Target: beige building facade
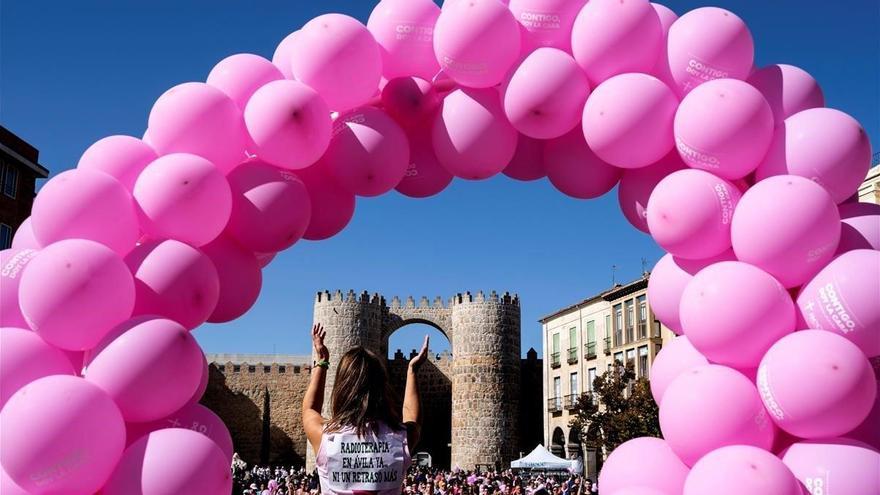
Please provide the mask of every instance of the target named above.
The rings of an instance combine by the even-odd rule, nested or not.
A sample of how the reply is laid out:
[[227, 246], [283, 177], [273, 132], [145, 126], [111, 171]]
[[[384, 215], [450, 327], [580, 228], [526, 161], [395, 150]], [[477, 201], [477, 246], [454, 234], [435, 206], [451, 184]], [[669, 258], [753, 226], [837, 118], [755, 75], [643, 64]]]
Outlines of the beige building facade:
[[858, 191], [858, 198], [859, 202], [865, 202], [869, 203], [880, 204], [880, 152], [874, 155], [872, 162], [873, 166], [869, 171], [864, 181]]

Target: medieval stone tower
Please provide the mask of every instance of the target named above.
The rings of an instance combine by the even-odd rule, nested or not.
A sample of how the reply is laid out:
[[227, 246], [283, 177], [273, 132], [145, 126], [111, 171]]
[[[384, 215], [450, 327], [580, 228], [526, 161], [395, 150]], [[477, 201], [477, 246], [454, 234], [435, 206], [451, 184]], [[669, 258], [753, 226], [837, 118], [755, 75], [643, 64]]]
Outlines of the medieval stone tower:
[[[381, 295], [338, 291], [317, 293], [314, 307], [314, 323], [321, 323], [327, 331], [326, 343], [333, 362], [353, 346], [364, 346], [385, 357], [388, 352], [388, 338], [395, 330], [412, 323], [428, 324], [442, 332], [451, 344], [451, 366], [433, 367], [435, 373], [448, 374], [446, 383], [451, 383], [451, 465], [463, 468], [507, 466], [520, 453], [519, 428], [521, 389], [520, 303], [517, 296], [479, 293], [457, 294], [446, 303], [439, 297], [432, 302], [423, 297], [417, 304], [411, 296], [404, 303], [395, 297], [389, 306]], [[329, 414], [331, 392], [335, 378], [332, 368], [327, 378], [324, 414]], [[437, 428], [435, 424], [426, 422], [422, 430]], [[314, 462], [313, 454], [309, 448], [309, 466]]]

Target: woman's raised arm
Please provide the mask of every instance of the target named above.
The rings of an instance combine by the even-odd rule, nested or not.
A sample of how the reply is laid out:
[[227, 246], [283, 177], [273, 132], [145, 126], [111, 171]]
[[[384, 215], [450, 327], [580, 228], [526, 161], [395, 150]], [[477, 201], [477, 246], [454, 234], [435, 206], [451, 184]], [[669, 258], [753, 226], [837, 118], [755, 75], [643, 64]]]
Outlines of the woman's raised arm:
[[324, 343], [326, 332], [320, 323], [313, 326], [311, 333], [313, 344], [318, 360], [312, 368], [310, 381], [304, 396], [302, 406], [302, 420], [305, 433], [315, 452], [318, 452], [322, 437], [324, 420], [321, 414], [323, 404], [326, 376], [329, 365], [329, 352]]
[[403, 422], [407, 428], [407, 440], [410, 448], [414, 448], [420, 437], [421, 418], [420, 403], [417, 375], [421, 366], [427, 359], [429, 338], [426, 334], [424, 341], [423, 346], [418, 355], [411, 359], [408, 367], [402, 414], [402, 418]]

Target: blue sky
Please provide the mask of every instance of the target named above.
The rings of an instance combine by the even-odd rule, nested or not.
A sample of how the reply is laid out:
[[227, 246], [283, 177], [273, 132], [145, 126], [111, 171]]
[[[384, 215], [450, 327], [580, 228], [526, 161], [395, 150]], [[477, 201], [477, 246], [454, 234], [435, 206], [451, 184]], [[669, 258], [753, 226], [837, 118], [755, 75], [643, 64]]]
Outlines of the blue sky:
[[[649, 267], [663, 254], [650, 238], [630, 227], [618, 210], [615, 191], [593, 201], [572, 200], [555, 191], [546, 180], [523, 184], [501, 176], [482, 182], [456, 181], [438, 197], [415, 201], [392, 192], [380, 198], [360, 199], [353, 222], [342, 234], [321, 243], [302, 242], [280, 255], [264, 273], [264, 290], [254, 308], [236, 323], [204, 326], [194, 332], [207, 352], [306, 353], [314, 292], [325, 289], [377, 291], [386, 295], [448, 296], [467, 290], [517, 291], [522, 298], [523, 350], [541, 345], [539, 317], [610, 286], [612, 265], [617, 265], [618, 281], [639, 277], [645, 257]], [[75, 166], [81, 153], [93, 142], [110, 134], [142, 135], [151, 104], [165, 89], [184, 81], [203, 81], [216, 62], [233, 53], [250, 52], [270, 58], [278, 41], [313, 17], [328, 12], [342, 12], [366, 21], [374, 2], [277, 0], [155, 0], [148, 2], [113, 0], [3, 0], [0, 4], [0, 123], [41, 149], [41, 162], [55, 173]], [[749, 1], [716, 0], [712, 4], [730, 9], [745, 19], [755, 36], [757, 64], [790, 63], [806, 69], [821, 82], [828, 105], [850, 113], [864, 125], [876, 150], [880, 141], [880, 42], [877, 37], [880, 13], [876, 0], [826, 2], [797, 0]], [[391, 348], [415, 348], [425, 327], [407, 326], [392, 337]], [[680, 14], [706, 4], [702, 1], [670, 0], [664, 3]], [[449, 347], [440, 336], [431, 348]]]

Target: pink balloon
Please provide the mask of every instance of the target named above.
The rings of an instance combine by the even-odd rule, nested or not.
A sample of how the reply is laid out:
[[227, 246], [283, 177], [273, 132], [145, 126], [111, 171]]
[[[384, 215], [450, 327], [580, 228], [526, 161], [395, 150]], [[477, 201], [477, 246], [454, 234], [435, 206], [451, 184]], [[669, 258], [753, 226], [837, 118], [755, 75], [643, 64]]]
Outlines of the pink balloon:
[[122, 416], [111, 398], [98, 387], [75, 376], [51, 375], [34, 381], [26, 385], [10, 398], [0, 412], [0, 428], [4, 432], [0, 439], [0, 460], [4, 470], [14, 482], [31, 494], [89, 494], [97, 492], [108, 478], [119, 460], [125, 444], [125, 427]]
[[699, 271], [688, 283], [681, 296], [680, 315], [683, 330], [695, 348], [712, 361], [741, 369], [756, 368], [763, 355], [775, 341], [793, 331], [795, 327], [795, 314], [794, 305], [789, 294], [771, 275], [749, 264], [736, 261], [727, 261], [713, 264]]
[[440, 70], [433, 51], [433, 36], [434, 26], [440, 14], [440, 9], [432, 0], [382, 0], [374, 8], [367, 22], [367, 27], [379, 46], [382, 59], [382, 73], [385, 78], [390, 80], [398, 77], [415, 76], [425, 79], [430, 79]]
[[136, 292], [134, 315], [157, 315], [174, 321], [191, 330], [205, 322], [218, 302], [220, 287], [217, 271], [209, 258], [199, 250], [179, 241], [171, 240], [149, 240], [134, 249], [125, 259], [127, 265], [134, 277]]
[[590, 92], [590, 86], [586, 76], [572, 57], [558, 48], [542, 47], [529, 54], [513, 73], [504, 90], [504, 110], [509, 121], [517, 130], [529, 137], [540, 139], [549, 139], [559, 137], [572, 130], [581, 120], [581, 110]]
[[389, 80], [383, 88], [381, 94], [381, 100], [384, 110], [399, 124], [405, 128], [409, 128], [423, 125], [431, 120], [440, 105], [441, 99], [431, 82], [417, 77], [402, 77]]
[[663, 435], [670, 447], [685, 464], [692, 466], [704, 455], [716, 449], [729, 445], [749, 445], [768, 450], [772, 447], [774, 438], [774, 426], [768, 417], [756, 388], [749, 379], [733, 369], [717, 365], [708, 365], [688, 370], [670, 383], [666, 390], [660, 407], [659, 420]]
[[837, 251], [838, 254], [856, 249], [869, 249], [880, 250], [880, 205], [869, 203], [845, 203], [839, 205], [838, 210], [841, 217], [841, 236]]
[[174, 493], [225, 494], [232, 492], [232, 476], [228, 460], [217, 444], [205, 435], [191, 430], [179, 428], [165, 428], [145, 435], [126, 449], [117, 467], [101, 491], [102, 495], [142, 495]]
[[110, 395], [119, 407], [125, 420], [129, 422], [144, 422], [159, 419], [181, 408], [193, 396], [201, 377], [202, 354], [198, 344], [185, 328], [171, 320], [155, 318], [150, 320], [136, 319], [122, 324], [122, 333], [92, 357], [84, 373], [86, 380], [100, 387]]
[[435, 195], [445, 189], [452, 181], [453, 175], [442, 166], [437, 159], [432, 146], [430, 128], [424, 127], [412, 130], [409, 134], [409, 142], [410, 154], [409, 165], [403, 178], [394, 189], [406, 196], [417, 198], [423, 198]]
[[674, 379], [690, 369], [709, 364], [708, 360], [692, 345], [686, 336], [681, 336], [673, 339], [670, 343], [666, 344], [656, 356], [650, 369], [650, 387], [652, 395], [656, 403], [660, 405], [665, 390]]
[[703, 170], [687, 169], [674, 172], [659, 182], [652, 192], [648, 202], [647, 221], [651, 235], [658, 244], [673, 255], [691, 259], [709, 258], [720, 254], [731, 248], [731, 221], [741, 197], [739, 190], [730, 182]]
[[262, 273], [258, 262], [253, 253], [225, 236], [220, 236], [211, 243], [203, 247], [203, 251], [213, 262], [218, 272], [220, 284], [220, 290], [218, 303], [207, 321], [214, 323], [219, 323], [231, 321], [244, 314], [256, 301], [259, 295], [262, 284]]
[[32, 227], [35, 238], [43, 247], [64, 239], [82, 238], [101, 243], [123, 256], [133, 247], [139, 235], [137, 214], [130, 192], [117, 180], [103, 173], [91, 170], [73, 169], [61, 173], [50, 180], [43, 186], [34, 200], [32, 215]]
[[618, 202], [622, 212], [628, 221], [635, 227], [645, 233], [650, 233], [647, 221], [647, 204], [653, 190], [662, 179], [674, 172], [686, 168], [677, 152], [672, 151], [655, 163], [648, 166], [636, 169], [628, 169], [623, 171], [618, 189]]
[[201, 372], [201, 377], [195, 392], [189, 400], [186, 407], [199, 403], [206, 391], [210, 378], [210, 373], [208, 361], [203, 351], [201, 354], [201, 359], [202, 359], [200, 368]]
[[244, 247], [254, 252], [277, 252], [290, 247], [300, 239], [306, 230], [311, 216], [311, 203], [305, 184], [295, 175], [259, 161], [250, 161], [240, 165], [227, 176], [232, 192], [232, 208], [229, 222], [226, 228], [226, 233]]
[[299, 31], [292, 32], [283, 39], [276, 48], [271, 62], [276, 66], [286, 79], [295, 79], [292, 70], [292, 65], [293, 47], [296, 41]]
[[310, 240], [322, 240], [332, 237], [344, 229], [353, 217], [356, 201], [356, 196], [340, 187], [329, 174], [326, 167], [321, 161], [315, 165], [298, 172], [299, 177], [306, 185], [312, 205], [311, 217], [303, 238]]
[[806, 282], [830, 261], [836, 250], [840, 237], [841, 225], [839, 213], [833, 200], [821, 186], [807, 179], [791, 175], [783, 175], [765, 179], [751, 187], [742, 198], [734, 214], [731, 229], [732, 244], [738, 259], [759, 267], [773, 275], [787, 288], [796, 287]]
[[715, 7], [704, 7], [690, 11], [673, 23], [669, 30], [667, 46], [667, 54], [669, 70], [675, 82], [680, 95], [684, 95], [705, 82], [721, 78], [746, 79], [751, 73], [754, 57], [754, 43], [750, 32], [744, 21], [730, 11]]
[[574, 22], [572, 33], [572, 50], [575, 58], [593, 84], [598, 84], [615, 75], [630, 72], [649, 72], [654, 65], [661, 51], [663, 35], [658, 16], [648, 0], [636, 0], [624, 2], [617, 0], [591, 0], [581, 9]]
[[156, 431], [169, 428], [181, 428], [201, 433], [216, 443], [230, 464], [233, 456], [233, 443], [230, 433], [223, 421], [216, 414], [206, 407], [199, 404], [195, 403], [188, 405], [164, 418], [148, 423], [128, 423], [127, 444], [132, 444], [144, 436]]
[[545, 142], [544, 147], [544, 161], [549, 180], [555, 187], [566, 195], [581, 199], [589, 199], [601, 196], [611, 190], [621, 177], [622, 169], [607, 164], [594, 154], [585, 141], [581, 129], [576, 128], [567, 134], [559, 138]]
[[149, 234], [158, 238], [172, 238], [197, 246], [209, 243], [223, 231], [229, 219], [232, 201], [229, 183], [218, 168], [204, 158], [192, 154], [176, 153], [163, 156], [152, 163], [142, 172], [135, 185], [134, 196], [143, 214], [143, 228]]
[[865, 442], [870, 445], [875, 449], [880, 450], [880, 364], [876, 360], [872, 360], [872, 365], [874, 366], [875, 380], [878, 390], [874, 403], [871, 410], [865, 420], [857, 427], [846, 435], [853, 439]]
[[434, 28], [433, 50], [442, 70], [458, 84], [472, 88], [488, 88], [499, 84], [513, 65], [517, 62], [521, 50], [520, 26], [506, 5], [497, 0], [475, 0], [471, 1], [457, 1], [443, 8]]
[[802, 487], [787, 466], [777, 457], [763, 449], [744, 445], [733, 445], [717, 449], [705, 455], [692, 468], [685, 483], [683, 495], [732, 495], [746, 493], [753, 495], [802, 495]]
[[133, 191], [135, 182], [141, 171], [151, 162], [157, 158], [157, 154], [150, 145], [137, 138], [124, 135], [115, 135], [103, 138], [90, 146], [82, 155], [77, 165], [77, 169], [87, 169], [103, 172], [113, 177], [123, 184], [130, 193]]
[[603, 465], [599, 475], [599, 485], [604, 493], [617, 494], [621, 490], [640, 487], [657, 489], [662, 493], [680, 494], [689, 470], [676, 455], [664, 439], [649, 437], [640, 437], [624, 442], [612, 451]]
[[11, 245], [11, 249], [29, 249], [38, 250], [42, 248], [41, 244], [36, 239], [33, 234], [31, 217], [27, 217], [19, 226], [13, 237]]
[[[791, 434], [803, 438], [825, 438], [843, 435], [857, 427], [867, 416], [873, 405], [877, 392], [873, 370], [868, 360], [856, 345], [841, 336], [823, 330], [802, 330], [782, 338], [771, 347], [761, 361], [758, 372], [757, 383], [764, 404], [776, 425]], [[811, 360], [805, 360], [802, 356], [811, 356]]]
[[148, 126], [150, 135], [148, 142], [161, 155], [173, 153], [188, 153], [198, 155], [210, 161], [224, 172], [231, 170], [245, 158], [246, 134], [241, 111], [227, 95], [213, 86], [203, 83], [190, 82], [178, 85], [165, 92], [155, 103], [150, 113]]
[[271, 82], [257, 90], [248, 102], [244, 112], [244, 117], [248, 132], [254, 144], [257, 155], [262, 159], [277, 166], [295, 170], [310, 166], [324, 154], [330, 141], [332, 124], [329, 108], [320, 95], [308, 86], [296, 81], [281, 80]]
[[43, 249], [28, 265], [22, 276], [19, 289], [19, 302], [22, 313], [31, 328], [52, 345], [67, 350], [84, 350], [95, 346], [108, 331], [131, 315], [135, 298], [135, 290], [132, 276], [122, 259], [107, 247], [92, 241], [76, 239], [57, 242]]
[[32, 495], [31, 493], [20, 487], [6, 472], [0, 465], [0, 492], [4, 495]]
[[553, 47], [571, 54], [571, 33], [576, 16], [587, 0], [510, 0], [509, 9], [523, 28], [522, 41], [522, 53], [527, 54], [541, 47]]
[[3, 386], [0, 392], [0, 409], [14, 393], [27, 384], [45, 376], [54, 375], [76, 375], [75, 370], [64, 352], [50, 345], [32, 331], [19, 328], [7, 327], [1, 327], [0, 333], [0, 376]]
[[544, 162], [544, 145], [545, 141], [536, 139], [523, 135], [519, 135], [515, 153], [509, 164], [504, 169], [502, 173], [507, 176], [516, 180], [523, 181], [532, 181], [540, 179], [546, 176], [546, 168]]
[[397, 123], [381, 110], [371, 107], [363, 107], [339, 116], [334, 123], [332, 139], [325, 155], [322, 160], [331, 174], [342, 187], [352, 193], [368, 197], [381, 195], [393, 189], [401, 180], [406, 172], [410, 157], [409, 143], [405, 133]]
[[368, 29], [357, 20], [346, 15], [333, 13], [316, 17], [302, 27], [292, 48], [290, 58], [295, 78], [318, 92], [331, 109], [341, 112], [366, 103], [376, 92], [382, 73], [382, 61], [379, 46]]
[[639, 73], [630, 73], [615, 76], [601, 83], [588, 98], [582, 114], [582, 127], [588, 146], [604, 161], [622, 168], [640, 168], [653, 164], [662, 158], [674, 148], [673, 122], [678, 104], [678, 99], [667, 85], [653, 76]]
[[772, 111], [760, 92], [745, 82], [732, 79], [719, 79], [704, 84], [690, 93], [683, 99], [675, 116], [674, 129], [676, 146], [684, 161], [691, 167], [709, 171], [723, 178], [731, 180], [742, 178], [755, 170], [767, 152], [773, 137], [774, 125]]
[[794, 443], [782, 456], [782, 460], [811, 494], [819, 493], [832, 495], [865, 495], [875, 493], [880, 473], [880, 452], [871, 448], [863, 443], [844, 438], [822, 440], [807, 440]]
[[841, 203], [858, 190], [872, 163], [872, 149], [867, 135], [859, 123], [849, 115], [838, 110], [825, 108], [813, 108], [798, 113], [788, 118], [777, 127], [768, 153], [755, 172], [757, 180], [778, 175], [796, 175], [813, 180], [825, 188], [837, 204]]
[[22, 249], [14, 248], [0, 251], [0, 284], [3, 288], [0, 292], [0, 327], [14, 327], [30, 329], [21, 311], [19, 304], [19, 288], [23, 272], [28, 263], [37, 255], [38, 251], [26, 248]]
[[225, 58], [216, 64], [207, 77], [206, 83], [222, 91], [233, 100], [240, 110], [244, 111], [247, 102], [258, 89], [272, 81], [284, 79], [282, 72], [268, 60], [258, 55], [246, 53], [238, 53]]
[[259, 263], [261, 268], [264, 268], [269, 265], [274, 258], [275, 258], [277, 253], [254, 253]]
[[[482, 180], [493, 176], [502, 171], [513, 157], [516, 149], [518, 133], [509, 123], [502, 108], [501, 97], [496, 89], [459, 89], [446, 96], [433, 124], [433, 145], [438, 159], [443, 166], [455, 176], [471, 180]], [[497, 4], [497, 0], [482, 0], [477, 5]]]
[[806, 109], [824, 106], [824, 96], [821, 88], [813, 77], [807, 72], [799, 67], [783, 64], [772, 64], [755, 71], [747, 80], [747, 81], [761, 92], [770, 105], [773, 112], [776, 125], [780, 125], [787, 118]]
[[677, 85], [673, 77], [669, 66], [668, 57], [668, 39], [669, 31], [673, 23], [678, 20], [678, 15], [669, 8], [664, 5], [656, 3], [651, 4], [658, 16], [661, 26], [662, 38], [662, 42], [659, 55], [653, 69], [649, 73], [653, 75], [662, 81], [678, 94]]
[[853, 342], [869, 357], [880, 356], [880, 307], [877, 303], [880, 292], [880, 280], [877, 276], [877, 269], [880, 265], [880, 251], [859, 249], [847, 252], [834, 259], [803, 287], [797, 297], [799, 328], [811, 328], [822, 329], [843, 336]]

